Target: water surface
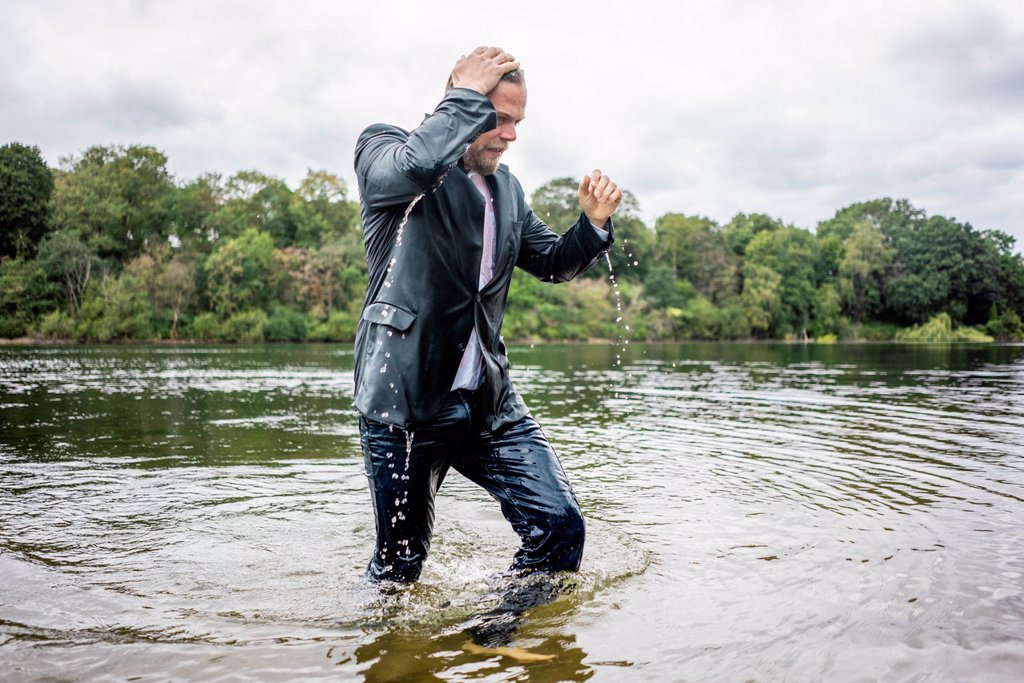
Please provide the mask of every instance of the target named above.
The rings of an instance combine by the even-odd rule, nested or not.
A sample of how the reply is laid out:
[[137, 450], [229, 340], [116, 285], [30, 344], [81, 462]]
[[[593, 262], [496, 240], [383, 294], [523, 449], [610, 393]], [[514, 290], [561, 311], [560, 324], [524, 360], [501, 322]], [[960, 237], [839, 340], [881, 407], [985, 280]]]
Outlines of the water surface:
[[467, 629], [497, 602], [516, 541], [493, 502], [453, 472], [439, 496], [435, 546], [418, 586], [384, 594], [362, 579], [374, 532], [352, 405], [352, 356], [347, 346], [0, 347], [0, 662], [11, 680], [755, 680], [1017, 680], [1024, 661], [1024, 346], [758, 345], [541, 346], [512, 349], [516, 383], [558, 450], [588, 519], [588, 546], [582, 570], [559, 600], [526, 613], [512, 644], [555, 659], [531, 664], [466, 651]]

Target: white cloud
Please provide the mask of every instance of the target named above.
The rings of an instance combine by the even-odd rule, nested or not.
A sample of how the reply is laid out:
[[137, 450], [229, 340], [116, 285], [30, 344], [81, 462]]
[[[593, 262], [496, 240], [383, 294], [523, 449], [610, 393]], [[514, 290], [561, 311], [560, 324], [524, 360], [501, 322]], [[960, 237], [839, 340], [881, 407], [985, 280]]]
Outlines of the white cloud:
[[520, 139], [505, 158], [529, 191], [553, 177], [582, 174], [597, 164], [635, 193], [649, 219], [668, 211], [703, 214], [723, 222], [739, 211], [761, 211], [808, 228], [849, 203], [883, 196], [904, 197], [925, 210], [1009, 232], [1024, 241], [1024, 6], [1011, 1], [898, 0], [861, 2], [607, 2], [521, 1], [512, 5], [396, 2], [91, 2], [18, 0], [5, 2], [5, 20], [0, 26], [0, 58], [14, 66], [0, 73], [0, 128], [9, 139], [40, 146], [50, 163], [94, 144], [151, 144], [164, 151], [179, 178], [254, 168], [296, 183], [309, 168], [327, 168], [352, 182], [351, 155], [356, 135], [368, 122], [388, 121], [411, 128], [436, 103], [453, 60], [477, 44], [500, 44], [520, 57], [529, 75], [530, 105]]

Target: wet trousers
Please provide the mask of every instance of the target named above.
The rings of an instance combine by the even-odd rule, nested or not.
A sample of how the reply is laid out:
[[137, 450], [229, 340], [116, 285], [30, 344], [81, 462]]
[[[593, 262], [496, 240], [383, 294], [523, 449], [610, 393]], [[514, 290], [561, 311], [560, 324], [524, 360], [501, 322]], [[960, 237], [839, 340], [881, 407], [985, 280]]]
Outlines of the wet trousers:
[[450, 467], [483, 488], [500, 504], [502, 512], [522, 541], [511, 566], [514, 571], [545, 571], [578, 570], [582, 557], [585, 532], [582, 514], [561, 464], [536, 421], [529, 415], [497, 435], [483, 427], [473, 392], [460, 390], [449, 393], [440, 412], [431, 422], [410, 435], [401, 429], [360, 417], [361, 446], [372, 499], [376, 528], [376, 547], [366, 573], [373, 579], [408, 582], [417, 580], [429, 550], [433, 526], [435, 497]]

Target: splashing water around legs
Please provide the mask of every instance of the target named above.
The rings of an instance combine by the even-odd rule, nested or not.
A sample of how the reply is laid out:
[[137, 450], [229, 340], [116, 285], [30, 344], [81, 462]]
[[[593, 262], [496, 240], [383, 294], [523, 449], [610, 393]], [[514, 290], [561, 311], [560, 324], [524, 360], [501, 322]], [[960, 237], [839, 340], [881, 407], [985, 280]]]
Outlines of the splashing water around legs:
[[[402, 480], [407, 487], [410, 479], [408, 472], [409, 472], [414, 435], [414, 431], [406, 431], [406, 458], [402, 475], [392, 475]], [[396, 516], [391, 519], [393, 524], [400, 520], [404, 521], [407, 517], [401, 507], [408, 504], [408, 488], [402, 491], [401, 498], [397, 497], [395, 499]], [[412, 554], [409, 545], [411, 539], [406, 538], [398, 541], [398, 544], [404, 548], [404, 555], [408, 556]]]

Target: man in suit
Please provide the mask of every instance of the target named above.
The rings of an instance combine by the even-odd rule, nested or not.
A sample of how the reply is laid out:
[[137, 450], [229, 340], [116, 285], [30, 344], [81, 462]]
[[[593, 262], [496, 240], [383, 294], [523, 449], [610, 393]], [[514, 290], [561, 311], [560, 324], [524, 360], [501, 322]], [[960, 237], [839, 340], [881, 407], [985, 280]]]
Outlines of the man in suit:
[[582, 557], [584, 524], [576, 499], [555, 453], [511, 383], [507, 355], [500, 331], [513, 270], [517, 266], [546, 281], [563, 282], [583, 272], [611, 247], [611, 216], [621, 199], [621, 190], [598, 170], [583, 178], [578, 189], [581, 218], [561, 236], [550, 230], [528, 207], [520, 184], [499, 161], [525, 116], [526, 84], [517, 61], [499, 48], [481, 47], [459, 59], [451, 73], [446, 94], [433, 113], [411, 132], [380, 123], [368, 127], [358, 139], [355, 156], [369, 275], [368, 290], [356, 337], [355, 382], [363, 454], [375, 512], [377, 545], [367, 571], [375, 579], [416, 581], [429, 548], [434, 516], [434, 497], [450, 467], [489, 491], [522, 541], [511, 568], [517, 571], [577, 570]]

